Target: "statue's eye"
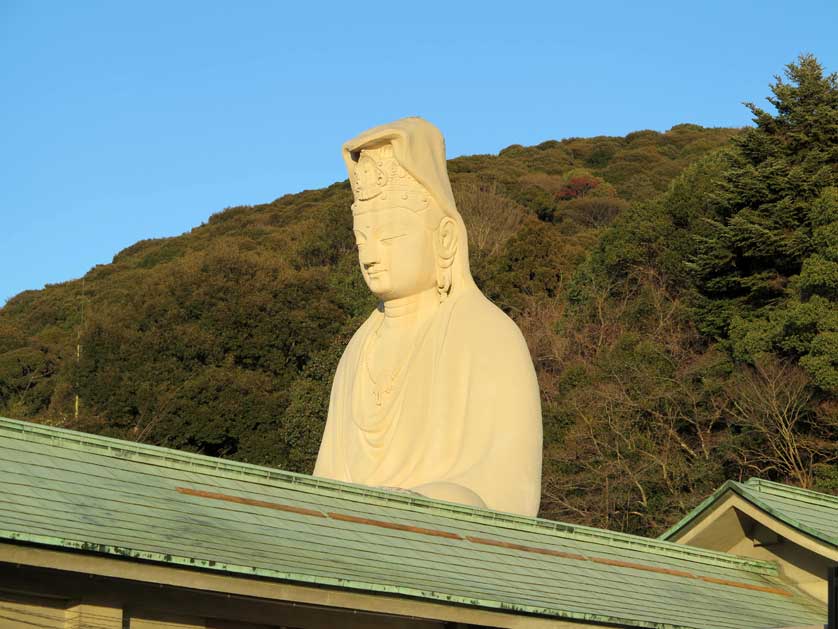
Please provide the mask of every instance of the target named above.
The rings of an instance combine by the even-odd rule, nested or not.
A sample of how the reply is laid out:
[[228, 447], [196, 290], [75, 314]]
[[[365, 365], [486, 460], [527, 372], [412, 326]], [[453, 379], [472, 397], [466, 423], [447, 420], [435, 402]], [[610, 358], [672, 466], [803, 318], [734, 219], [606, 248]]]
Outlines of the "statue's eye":
[[385, 236], [380, 239], [381, 242], [388, 245], [394, 241], [407, 235], [406, 233], [401, 233], [403, 234], [399, 234], [389, 235]]

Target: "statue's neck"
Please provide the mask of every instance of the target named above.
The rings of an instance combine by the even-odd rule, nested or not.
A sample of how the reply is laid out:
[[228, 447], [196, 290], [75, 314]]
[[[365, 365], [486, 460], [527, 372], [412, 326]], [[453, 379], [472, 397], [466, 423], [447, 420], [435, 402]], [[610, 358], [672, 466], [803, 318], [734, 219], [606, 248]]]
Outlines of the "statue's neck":
[[439, 304], [439, 298], [436, 288], [432, 288], [417, 294], [383, 302], [385, 321], [390, 324], [408, 324], [419, 321], [436, 310]]

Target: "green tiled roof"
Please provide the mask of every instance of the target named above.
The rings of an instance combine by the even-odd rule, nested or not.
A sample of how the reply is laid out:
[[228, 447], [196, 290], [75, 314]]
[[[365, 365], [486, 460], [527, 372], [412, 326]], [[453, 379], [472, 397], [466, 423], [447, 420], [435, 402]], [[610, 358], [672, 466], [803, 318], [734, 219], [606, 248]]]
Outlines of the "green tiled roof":
[[482, 510], [401, 494], [176, 451], [0, 418], [0, 540], [189, 567], [201, 570], [372, 593], [380, 593], [531, 615], [618, 624], [629, 627], [743, 629], [824, 623], [825, 607], [794, 590], [779, 578], [774, 564], [635, 536]]
[[670, 539], [690, 524], [729, 492], [734, 492], [784, 523], [824, 543], [838, 547], [838, 497], [756, 478], [752, 478], [744, 483], [729, 481], [725, 483], [713, 494], [701, 503], [678, 523], [661, 535], [660, 539]]

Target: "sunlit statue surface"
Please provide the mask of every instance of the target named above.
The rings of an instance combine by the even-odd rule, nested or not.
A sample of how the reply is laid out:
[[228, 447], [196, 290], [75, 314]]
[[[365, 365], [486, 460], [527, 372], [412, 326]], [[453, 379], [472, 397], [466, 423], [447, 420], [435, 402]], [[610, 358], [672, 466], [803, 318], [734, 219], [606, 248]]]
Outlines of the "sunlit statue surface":
[[328, 417], [314, 473], [318, 476], [373, 486], [410, 490], [431, 498], [531, 516], [537, 514], [540, 496], [542, 430], [539, 392], [533, 365], [524, 339], [516, 325], [478, 290], [469, 271], [466, 228], [455, 204], [446, 169], [444, 140], [436, 127], [420, 118], [407, 118], [369, 130], [344, 145], [343, 151], [355, 200], [352, 211], [361, 272], [369, 289], [381, 300], [378, 307], [352, 337], [340, 361], [332, 387]]

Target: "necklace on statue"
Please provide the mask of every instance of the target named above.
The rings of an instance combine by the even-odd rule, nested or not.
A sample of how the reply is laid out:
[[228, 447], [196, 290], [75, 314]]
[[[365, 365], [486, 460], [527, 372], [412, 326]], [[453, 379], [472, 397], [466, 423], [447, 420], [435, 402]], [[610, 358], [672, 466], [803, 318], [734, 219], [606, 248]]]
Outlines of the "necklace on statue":
[[372, 352], [380, 337], [381, 324], [371, 336], [365, 352], [364, 361], [365, 368], [370, 381], [373, 384], [372, 391], [376, 406], [381, 407], [385, 396], [389, 396], [393, 391], [396, 382], [407, 360], [412, 352], [405, 353], [406, 358], [396, 366], [388, 378], [376, 378], [370, 365], [370, 360]]

